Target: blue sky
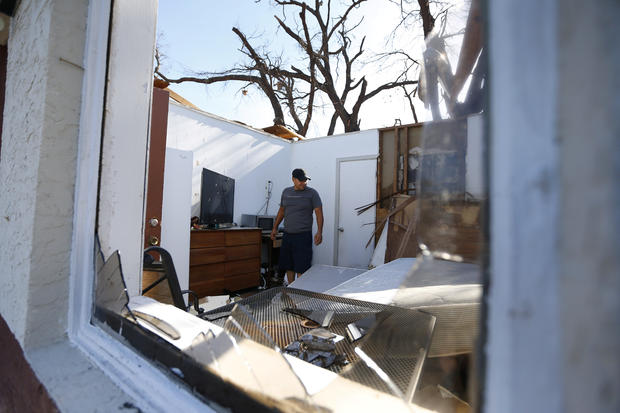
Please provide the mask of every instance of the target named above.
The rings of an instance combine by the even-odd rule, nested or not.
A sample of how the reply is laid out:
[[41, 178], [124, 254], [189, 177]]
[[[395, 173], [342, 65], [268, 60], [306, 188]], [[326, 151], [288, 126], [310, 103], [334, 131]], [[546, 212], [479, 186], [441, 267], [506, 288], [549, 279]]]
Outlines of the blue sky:
[[[248, 36], [262, 36], [261, 40], [257, 39], [251, 42], [257, 46], [269, 43], [269, 48], [294, 55], [294, 47], [286, 35], [276, 30], [275, 14], [279, 14], [279, 9], [272, 6], [268, 0], [257, 3], [253, 0], [230, 0], [226, 1], [206, 0], [160, 0], [158, 15], [158, 42], [161, 50], [166, 56], [164, 71], [172, 77], [186, 75], [194, 71], [220, 71], [242, 60], [239, 38], [230, 30], [235, 26]], [[256, 89], [248, 89], [248, 95], [239, 94], [242, 83], [232, 82], [227, 84], [220, 83], [207, 86], [193, 83], [170, 85], [172, 89], [204, 110], [229, 119], [237, 120], [256, 127], [264, 127], [272, 124], [273, 113], [267, 99]], [[384, 93], [365, 103], [361, 114], [362, 130], [393, 125], [396, 118], [401, 119], [402, 124], [414, 122], [409, 107], [399, 91]], [[397, 9], [386, 0], [371, 0], [359, 10], [364, 12], [364, 21], [359, 30], [368, 35], [365, 49], [379, 51], [385, 48], [386, 37], [398, 14]], [[325, 135], [327, 120], [332, 114], [328, 107], [323, 114], [320, 110], [315, 112], [316, 125], [309, 131], [308, 137]], [[400, 36], [396, 41], [416, 54], [421, 52], [422, 44], [415, 40], [418, 32]], [[380, 75], [388, 68], [374, 68], [369, 75], [369, 88], [380, 83]], [[418, 115], [424, 117], [422, 102], [417, 102]]]

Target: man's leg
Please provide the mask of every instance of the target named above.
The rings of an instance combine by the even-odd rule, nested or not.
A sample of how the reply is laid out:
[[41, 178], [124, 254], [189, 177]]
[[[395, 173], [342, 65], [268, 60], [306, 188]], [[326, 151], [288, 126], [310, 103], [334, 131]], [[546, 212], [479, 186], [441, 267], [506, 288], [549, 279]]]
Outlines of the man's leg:
[[288, 278], [293, 277], [296, 279], [302, 275], [307, 270], [311, 267], [312, 253], [312, 233], [310, 232], [298, 234], [292, 246], [292, 255], [294, 263], [293, 274]]
[[291, 284], [295, 279], [295, 272], [291, 270], [287, 270], [286, 273], [287, 278], [288, 282], [288, 284]]

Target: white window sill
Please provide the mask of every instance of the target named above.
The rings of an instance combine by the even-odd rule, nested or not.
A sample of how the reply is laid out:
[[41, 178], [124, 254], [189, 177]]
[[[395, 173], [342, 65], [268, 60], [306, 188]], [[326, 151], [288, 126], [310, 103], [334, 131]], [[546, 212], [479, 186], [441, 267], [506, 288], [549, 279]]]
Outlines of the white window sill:
[[193, 395], [182, 385], [173, 381], [171, 377], [139, 355], [132, 349], [107, 334], [96, 326], [88, 325], [82, 327], [76, 337], [48, 346], [27, 351], [26, 356], [37, 376], [44, 385], [61, 412], [104, 412], [124, 410], [132, 411], [132, 407], [151, 412], [181, 411], [190, 412], [199, 411], [204, 412], [213, 411], [210, 407]]

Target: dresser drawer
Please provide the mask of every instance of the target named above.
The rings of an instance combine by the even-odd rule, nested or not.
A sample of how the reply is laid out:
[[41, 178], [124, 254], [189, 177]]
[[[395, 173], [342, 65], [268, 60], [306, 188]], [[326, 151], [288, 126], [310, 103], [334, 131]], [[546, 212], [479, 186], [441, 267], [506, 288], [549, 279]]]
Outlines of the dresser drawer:
[[257, 229], [250, 230], [242, 230], [230, 231], [226, 232], [225, 236], [225, 240], [226, 246], [242, 245], [255, 244], [253, 245], [260, 244], [261, 240], [261, 230]]
[[233, 291], [260, 285], [261, 238], [262, 232], [257, 228], [234, 228], [232, 229], [208, 230], [192, 230], [190, 237], [190, 289], [196, 292], [199, 297], [225, 291]]
[[261, 229], [234, 229], [230, 230], [195, 230], [190, 233], [190, 249], [199, 248], [227, 246], [246, 245], [260, 243], [261, 237]]
[[260, 272], [260, 257], [255, 258], [210, 264], [199, 265], [190, 267], [190, 283], [218, 278], [222, 278], [231, 275], [253, 272], [258, 275]]
[[218, 278], [196, 282], [191, 284], [191, 289], [200, 297], [223, 294], [227, 292], [239, 290], [257, 286], [260, 282], [259, 275], [255, 272], [242, 274], [222, 278]]
[[241, 246], [220, 247], [206, 248], [195, 248], [190, 251], [190, 266], [209, 264], [228, 261], [260, 257], [260, 250], [258, 245], [243, 245]]
[[225, 231], [191, 231], [190, 236], [190, 248], [192, 249], [197, 248], [226, 246], [226, 235]]

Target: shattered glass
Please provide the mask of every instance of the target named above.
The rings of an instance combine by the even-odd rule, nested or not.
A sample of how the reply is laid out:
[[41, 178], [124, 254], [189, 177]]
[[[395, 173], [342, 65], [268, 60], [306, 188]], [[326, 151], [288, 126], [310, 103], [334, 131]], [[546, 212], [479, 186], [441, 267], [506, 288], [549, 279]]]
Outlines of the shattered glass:
[[376, 314], [375, 321], [362, 341], [356, 344], [355, 351], [360, 360], [344, 369], [342, 373], [344, 377], [363, 377], [366, 385], [381, 389], [410, 402], [415, 392], [423, 365], [430, 343], [435, 321], [434, 317], [424, 313], [416, 312], [421, 316], [415, 317], [404, 311], [388, 309]]
[[[443, 412], [469, 411], [471, 400], [469, 375], [479, 327], [482, 282], [481, 273], [485, 260], [486, 242], [483, 228], [487, 198], [485, 167], [486, 148], [482, 133], [486, 70], [478, 1], [473, 0], [467, 18], [440, 24], [427, 38], [418, 94], [428, 110], [419, 145], [408, 147], [390, 165], [395, 172], [399, 196], [415, 198], [402, 246], [410, 240], [419, 252], [415, 263], [389, 302], [375, 303], [288, 288], [274, 288], [198, 316], [218, 327], [198, 335], [184, 352], [205, 367], [261, 400], [276, 401], [283, 411], [321, 411], [320, 397], [329, 391], [328, 385], [312, 387], [303, 370], [305, 362], [346, 380], [397, 398], [399, 409], [409, 410], [412, 402]], [[104, 261], [99, 249], [96, 254], [95, 307], [119, 314], [131, 314], [118, 251]], [[395, 142], [394, 152], [398, 153], [401, 143]]]
[[[430, 343], [435, 320], [434, 316], [423, 312], [332, 296], [291, 288], [274, 288], [247, 298], [233, 308], [231, 317], [225, 321], [219, 320], [215, 323], [223, 326], [232, 336], [243, 337], [274, 348], [278, 351], [284, 348], [284, 353], [339, 374], [345, 378], [409, 402], [415, 390]], [[332, 320], [328, 328], [311, 328], [304, 325], [312, 311], [323, 314], [333, 312]], [[349, 325], [357, 323], [366, 327], [367, 331], [363, 338], [353, 341], [348, 336]], [[212, 311], [221, 313], [232, 308], [233, 304]], [[300, 315], [290, 309], [306, 309]]]
[[[484, 228], [488, 198], [483, 112], [487, 72], [480, 2], [475, 0], [463, 10], [461, 19], [446, 14], [447, 21], [427, 36], [420, 88], [423, 100], [432, 120], [423, 124], [416, 162], [415, 209], [411, 221], [410, 239], [403, 241], [416, 245], [418, 252], [415, 262], [390, 302], [395, 306], [420, 309], [436, 317], [435, 329], [413, 401], [421, 406], [441, 412], [470, 411], [475, 398], [474, 389], [476, 385], [474, 362], [479, 331], [483, 284], [483, 270], [486, 263], [487, 240]], [[453, 36], [449, 33], [459, 33], [463, 36]]]
[[[218, 363], [220, 367], [220, 373], [234, 371], [236, 372], [234, 379], [239, 380], [239, 373], [246, 375], [244, 387], [280, 399], [309, 411], [314, 411], [315, 409], [312, 399], [303, 383], [296, 374], [280, 348], [269, 334], [253, 316], [250, 309], [243, 305], [234, 304], [230, 315], [225, 321], [223, 327], [224, 331], [215, 340], [229, 341], [229, 352], [231, 349], [239, 356], [235, 358], [218, 357]], [[256, 347], [255, 343], [261, 345]], [[239, 365], [240, 361], [244, 365]]]
[[97, 309], [102, 309], [118, 315], [129, 316], [135, 321], [135, 317], [128, 306], [129, 300], [129, 296], [123, 275], [120, 254], [117, 250], [105, 261], [98, 239], [96, 238], [94, 255], [95, 261], [96, 274], [94, 288], [94, 313], [97, 314]]

